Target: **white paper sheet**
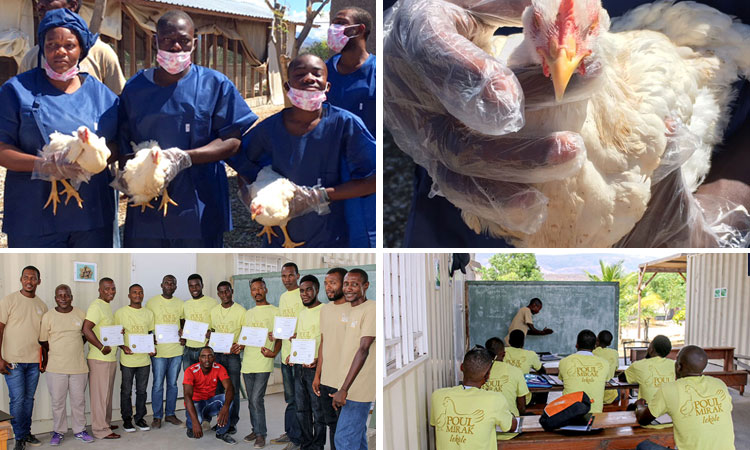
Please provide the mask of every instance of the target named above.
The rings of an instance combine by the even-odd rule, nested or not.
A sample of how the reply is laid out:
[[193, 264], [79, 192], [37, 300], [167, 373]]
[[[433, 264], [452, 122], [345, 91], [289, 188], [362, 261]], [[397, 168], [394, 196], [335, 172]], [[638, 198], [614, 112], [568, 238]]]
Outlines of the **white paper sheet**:
[[297, 317], [284, 317], [276, 316], [274, 322], [274, 327], [273, 336], [278, 339], [289, 339], [295, 332]]
[[310, 364], [314, 361], [316, 340], [312, 339], [291, 339], [291, 350], [289, 360], [290, 363], [297, 364]]
[[130, 350], [134, 353], [151, 353], [155, 352], [155, 349], [153, 339], [153, 335], [149, 334], [129, 334], [128, 337], [129, 346]]
[[172, 343], [179, 343], [179, 338], [178, 331], [179, 327], [175, 324], [157, 324], [155, 327], [157, 343], [161, 344]]
[[243, 326], [239, 337], [238, 344], [247, 346], [256, 347], [264, 347], [268, 336], [268, 329], [264, 328], [253, 327], [249, 327]]
[[116, 325], [112, 326], [104, 326], [100, 328], [100, 333], [101, 335], [100, 340], [103, 345], [112, 347], [122, 345], [124, 345], [124, 340], [122, 332], [123, 327], [120, 325]]
[[233, 344], [234, 334], [232, 333], [224, 333], [212, 332], [210, 337], [209, 346], [217, 353], [230, 353], [232, 344]]
[[201, 342], [205, 340], [205, 336], [208, 329], [208, 323], [198, 322], [190, 320], [186, 320], [183, 329], [182, 336], [183, 338]]

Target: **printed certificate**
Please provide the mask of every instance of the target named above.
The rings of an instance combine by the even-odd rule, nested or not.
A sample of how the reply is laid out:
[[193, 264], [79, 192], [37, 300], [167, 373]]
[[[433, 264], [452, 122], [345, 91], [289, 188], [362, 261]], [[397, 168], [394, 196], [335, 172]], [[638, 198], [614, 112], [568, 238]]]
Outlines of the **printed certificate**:
[[101, 335], [100, 340], [103, 345], [112, 347], [122, 345], [124, 345], [124, 337], [122, 333], [123, 327], [120, 325], [115, 325], [111, 326], [104, 326], [100, 328], [100, 333]]
[[312, 339], [291, 339], [291, 351], [289, 359], [289, 362], [295, 364], [310, 364], [314, 361], [316, 340]]
[[128, 337], [130, 350], [134, 353], [151, 353], [155, 352], [155, 348], [153, 339], [153, 335], [149, 334], [129, 334]]
[[172, 343], [179, 343], [178, 325], [174, 324], [157, 324], [155, 327], [157, 343], [161, 344]]
[[224, 333], [212, 332], [210, 337], [209, 346], [217, 353], [230, 353], [233, 342], [234, 337], [234, 333]]
[[274, 320], [274, 327], [273, 336], [277, 339], [289, 339], [295, 332], [297, 317], [286, 317], [276, 316]]
[[239, 337], [238, 344], [247, 346], [256, 347], [261, 347], [265, 346], [266, 341], [268, 337], [268, 329], [264, 328], [252, 327], [243, 326]]
[[205, 336], [208, 329], [208, 323], [198, 322], [190, 320], [186, 320], [184, 326], [182, 334], [183, 338], [201, 342], [205, 341]]

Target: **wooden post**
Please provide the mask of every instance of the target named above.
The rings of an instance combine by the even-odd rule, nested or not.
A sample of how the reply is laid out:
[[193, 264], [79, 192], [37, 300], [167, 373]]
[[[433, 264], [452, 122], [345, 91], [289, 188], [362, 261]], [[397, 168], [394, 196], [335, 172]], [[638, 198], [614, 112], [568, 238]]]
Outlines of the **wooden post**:
[[218, 49], [217, 36], [216, 34], [212, 34], [213, 54], [213, 65], [212, 69], [218, 70]]
[[208, 67], [208, 55], [209, 49], [207, 35], [203, 34], [201, 39], [202, 45], [202, 64], [204, 67]]
[[250, 97], [255, 97], [255, 82], [256, 72], [255, 68], [251, 67], [250, 82], [250, 87], [251, 91], [250, 93]]
[[144, 42], [145, 44], [145, 49], [146, 52], [144, 68], [150, 68], [152, 65], [153, 52], [152, 51], [152, 36], [148, 31], [144, 31], [146, 38]]
[[96, 0], [91, 21], [89, 28], [92, 33], [98, 33], [101, 27], [101, 24], [103, 20], [104, 11], [106, 7], [106, 0]]
[[244, 50], [241, 54], [241, 75], [242, 79], [241, 84], [241, 93], [243, 98], [246, 98], [246, 66], [245, 55]]
[[239, 87], [238, 79], [237, 66], [237, 61], [239, 57], [238, 50], [238, 42], [237, 40], [233, 40], [233, 80], [235, 84], [236, 87]]
[[131, 77], [136, 74], [137, 70], [136, 43], [136, 33], [135, 26], [136, 28], [135, 20], [129, 19], [130, 25], [130, 75]]
[[224, 75], [228, 75], [227, 67], [228, 61], [227, 62], [228, 56], [228, 40], [226, 36], [223, 36], [223, 56], [222, 65], [223, 73]]

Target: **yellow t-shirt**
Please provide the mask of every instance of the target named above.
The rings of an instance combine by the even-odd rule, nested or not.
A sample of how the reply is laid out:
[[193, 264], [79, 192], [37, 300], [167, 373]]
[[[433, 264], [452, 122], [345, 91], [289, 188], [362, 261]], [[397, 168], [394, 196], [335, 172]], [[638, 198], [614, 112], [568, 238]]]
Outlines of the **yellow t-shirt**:
[[514, 416], [518, 416], [519, 413], [516, 401], [517, 397], [525, 396], [530, 393], [523, 374], [518, 368], [501, 361], [495, 361], [492, 366], [488, 381], [482, 387], [482, 389], [502, 393], [506, 400], [509, 408]]
[[675, 370], [675, 361], [667, 358], [659, 357], [654, 357], [633, 362], [625, 371], [626, 378], [629, 383], [634, 383], [639, 385], [638, 392], [638, 399], [642, 398], [650, 403], [655, 393], [663, 384], [675, 381], [676, 377]]
[[38, 297], [28, 298], [22, 295], [19, 290], [0, 299], [0, 323], [5, 323], [2, 346], [2, 358], [9, 363], [39, 363], [40, 357], [40, 346], [38, 342], [42, 317], [48, 309], [45, 303]]
[[575, 392], [584, 391], [592, 401], [590, 413], [603, 412], [603, 400], [605, 385], [608, 380], [610, 366], [608, 361], [589, 352], [579, 352], [562, 359], [559, 364], [559, 377], [563, 382], [563, 395]]
[[682, 450], [735, 450], [732, 414], [732, 401], [726, 386], [721, 380], [710, 376], [690, 376], [664, 384], [657, 390], [648, 406], [651, 413], [656, 417], [666, 413], [672, 417], [676, 447]]
[[211, 320], [209, 329], [211, 328], [220, 333], [233, 333], [234, 337], [233, 342], [236, 343], [239, 337], [245, 316], [246, 310], [243, 306], [235, 302], [229, 308], [225, 308], [220, 304], [216, 306], [212, 309], [210, 314]]
[[526, 306], [519, 309], [517, 313], [512, 320], [507, 333], [504, 340], [505, 340], [506, 346], [509, 345], [509, 336], [512, 331], [517, 330], [522, 330], [525, 336], [528, 331], [529, 325], [533, 325], [533, 315], [529, 307]]
[[533, 351], [511, 347], [506, 347], [506, 354], [504, 360], [507, 363], [520, 369], [525, 374], [530, 372], [532, 367], [533, 368], [538, 371], [542, 366], [539, 356]]
[[[345, 332], [344, 338], [340, 345], [342, 358], [342, 384], [345, 379], [360, 345], [361, 338], [367, 336], [376, 337], [376, 301], [366, 300], [361, 304], [350, 309], [349, 318]], [[377, 344], [374, 340], [370, 347], [366, 361], [348, 391], [347, 399], [360, 402], [370, 402], [375, 400], [375, 390], [376, 348]]]
[[[617, 351], [611, 348], [604, 348], [598, 347], [593, 350], [593, 354], [602, 358], [608, 361], [610, 365], [609, 379], [613, 378], [619, 365], [619, 355]], [[611, 403], [620, 396], [619, 395], [617, 390], [610, 389], [605, 391], [603, 400], [605, 405]]]
[[[95, 324], [92, 330], [101, 342], [101, 327], [115, 325], [114, 315], [110, 304], [102, 300], [97, 298], [90, 305], [87, 311], [85, 319]], [[108, 362], [116, 362], [117, 347], [111, 348], [111, 352], [104, 356], [99, 349], [90, 344], [89, 347], [88, 359], [93, 359]], [[105, 346], [107, 344], [102, 342]]]
[[299, 312], [295, 330], [297, 339], [314, 339], [316, 343], [315, 346], [315, 358], [318, 358], [318, 347], [320, 343], [320, 315], [323, 304], [318, 305], [318, 306], [311, 308], [306, 307]]
[[343, 340], [351, 309], [351, 305], [347, 302], [337, 305], [331, 302], [323, 305], [320, 314], [320, 328], [323, 339], [322, 347], [323, 357], [323, 364], [321, 370], [321, 384], [331, 387], [337, 387], [341, 385], [344, 380], [341, 376], [342, 370], [341, 368], [342, 362], [340, 350], [340, 344]]
[[[278, 315], [282, 317], [297, 317], [298, 313], [304, 308], [300, 295], [299, 288], [284, 292], [280, 297]], [[285, 364], [287, 356], [289, 356], [291, 348], [291, 341], [288, 339], [282, 340], [281, 357], [281, 361]]]
[[[183, 300], [173, 296], [171, 299], [166, 299], [161, 295], [157, 295], [148, 300], [146, 306], [154, 315], [154, 319], [155, 325], [176, 325], [179, 329], [180, 319], [183, 319]], [[157, 344], [156, 349], [157, 353], [156, 358], [171, 358], [183, 355], [183, 347], [178, 343]]]
[[496, 426], [500, 426], [501, 430], [509, 430], [512, 425], [513, 416], [504, 396], [500, 393], [474, 388], [465, 388], [461, 386], [439, 389], [433, 392], [430, 419], [430, 424], [436, 428], [436, 450], [456, 449], [461, 450], [497, 450], [497, 441]]
[[39, 341], [48, 342], [49, 348], [47, 368], [47, 372], [62, 374], [83, 374], [89, 372], [84, 353], [84, 343], [82, 339], [82, 325], [86, 315], [81, 309], [74, 307], [67, 313], [62, 313], [52, 309], [45, 313], [42, 318]]
[[[189, 320], [206, 323], [210, 325], [211, 321], [211, 311], [215, 306], [219, 304], [216, 300], [208, 296], [204, 296], [199, 299], [192, 299], [188, 300], [183, 303], [183, 315], [185, 320]], [[186, 342], [186, 346], [193, 348], [200, 348], [204, 347], [207, 341], [205, 338], [201, 341], [188, 340]]]
[[[155, 329], [154, 322], [154, 315], [152, 311], [143, 307], [137, 309], [130, 306], [123, 306], [115, 312], [115, 324], [123, 326], [125, 333], [124, 338], [124, 342], [126, 346], [130, 345], [129, 339], [131, 334], [147, 334]], [[120, 358], [120, 362], [123, 366], [133, 368], [146, 366], [150, 365], [150, 356], [146, 353], [135, 353], [128, 355], [122, 352]]]
[[[261, 348], [245, 346], [243, 353], [241, 373], [257, 373], [272, 372], [273, 368], [274, 358], [265, 357], [261, 352]], [[273, 328], [274, 319], [278, 314], [278, 308], [271, 304], [267, 305], [256, 306], [246, 311], [243, 322], [243, 326], [265, 328], [269, 331]], [[272, 351], [275, 343], [267, 338], [264, 346]]]

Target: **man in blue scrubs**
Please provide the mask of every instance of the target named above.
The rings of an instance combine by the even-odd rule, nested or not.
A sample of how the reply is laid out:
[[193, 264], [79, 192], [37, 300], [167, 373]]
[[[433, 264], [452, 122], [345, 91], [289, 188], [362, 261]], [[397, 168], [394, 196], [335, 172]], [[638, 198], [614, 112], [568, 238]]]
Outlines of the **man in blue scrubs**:
[[[504, 150], [510, 146], [503, 136], [486, 136], [469, 130], [461, 119], [468, 116], [483, 116], [485, 123], [494, 123], [497, 117], [508, 117], [515, 108], [507, 101], [509, 88], [513, 84], [500, 67], [487, 64], [476, 46], [465, 46], [470, 35], [489, 23], [493, 26], [503, 26], [499, 21], [493, 21], [493, 15], [519, 16], [530, 1], [512, 2], [505, 0], [480, 1], [472, 0], [447, 2], [437, 0], [417, 5], [428, 16], [430, 23], [415, 20], [412, 27], [407, 26], [413, 11], [406, 11], [409, 2], [399, 1], [397, 12], [402, 31], [411, 33], [412, 54], [419, 56], [405, 64], [445, 80], [443, 102], [450, 98], [463, 99], [462, 94], [476, 93], [476, 97], [466, 100], [446, 114], [444, 102], [439, 112], [424, 104], [424, 115], [401, 127], [409, 133], [424, 137], [424, 143], [441, 148], [446, 166], [439, 170], [441, 189], [449, 188], [457, 195], [480, 203], [479, 207], [494, 207], [501, 212], [505, 208], [533, 210], [547, 209], [536, 197], [526, 196], [510, 204], [501, 200], [512, 198], [514, 193], [529, 191], [519, 170], [515, 180], [484, 180], [485, 184], [475, 185], [462, 162], [471, 157], [483, 162], [475, 167], [504, 167], [515, 155]], [[403, 246], [408, 247], [509, 247], [504, 240], [477, 234], [462, 222], [460, 210], [442, 196], [431, 196], [433, 181], [424, 168], [418, 165], [415, 171], [414, 190]], [[750, 204], [750, 179], [745, 152], [735, 151], [750, 145], [750, 133], [742, 131], [742, 124], [747, 124], [750, 107], [750, 91], [747, 81], [743, 81], [730, 124], [725, 133], [725, 148], [731, 149], [715, 157], [710, 174], [697, 193], [715, 195], [745, 205]], [[535, 168], [554, 165], [566, 161], [550, 157], [561, 143], [550, 136], [525, 155], [524, 167]], [[404, 83], [398, 86], [398, 102], [420, 102], [426, 91], [440, 92], [433, 87], [439, 80], [423, 80], [423, 86], [402, 75]], [[727, 14], [735, 15], [746, 23], [750, 23], [750, 4], [733, 0], [698, 0]], [[603, 0], [602, 4], [613, 18], [650, 0]], [[393, 74], [401, 70], [395, 64], [404, 65], [404, 61], [397, 62], [390, 56], [405, 50], [390, 45], [386, 36], [386, 70]], [[439, 58], [419, 49], [424, 46], [421, 41], [436, 41], [446, 53]], [[669, 214], [650, 205], [647, 213], [657, 222]], [[403, 117], [395, 118], [386, 98], [385, 118], [404, 124]], [[571, 157], [580, 150], [573, 142], [567, 142]], [[623, 242], [631, 246], [643, 246], [638, 238]], [[397, 142], [405, 146], [403, 137], [391, 129]], [[429, 30], [445, 31], [441, 35], [429, 36]], [[496, 89], [480, 89], [485, 84]], [[386, 0], [384, 6], [389, 7], [394, 3]], [[482, 17], [487, 21], [477, 21], [475, 17]], [[655, 194], [653, 204], [660, 197]]]
[[164, 14], [157, 23], [158, 68], [144, 70], [128, 81], [121, 96], [121, 110], [120, 141], [123, 154], [133, 153], [130, 142], [139, 143], [148, 140], [156, 140], [162, 149], [175, 147], [184, 151], [191, 163], [189, 168], [180, 171], [167, 187], [169, 195], [178, 205], [169, 207], [168, 215], [154, 208], [128, 208], [125, 227], [125, 247], [223, 247], [223, 233], [232, 229], [227, 178], [223, 161], [237, 153], [241, 136], [257, 118], [229, 79], [219, 72], [189, 63], [195, 42], [195, 34], [193, 20], [183, 11], [173, 10]]
[[[57, 164], [43, 164], [37, 155], [48, 142], [50, 134], [56, 131], [69, 135], [83, 125], [113, 144], [117, 136], [118, 98], [106, 86], [87, 73], [78, 73], [78, 63], [87, 56], [97, 37], [89, 31], [85, 21], [74, 12], [62, 8], [48, 12], [40, 22], [37, 37], [43, 48], [38, 67], [11, 78], [0, 89], [0, 164], [8, 169], [5, 182], [3, 232], [8, 233], [8, 247], [113, 247], [114, 192], [108, 185], [112, 178], [108, 170], [93, 175], [88, 183], [82, 183], [78, 191], [83, 202], [80, 208], [76, 202], [58, 205], [56, 214], [52, 207], [44, 208], [53, 183], [39, 179], [31, 179], [36, 166], [45, 165], [50, 169]], [[53, 178], [59, 179], [72, 178], [76, 164], [67, 164], [62, 173], [56, 169]]]
[[[361, 118], [371, 135], [376, 137], [376, 56], [367, 52], [366, 45], [372, 26], [372, 17], [366, 10], [356, 7], [347, 7], [336, 13], [328, 32], [328, 45], [331, 50], [337, 53], [326, 62], [328, 77], [331, 87], [327, 95], [330, 104], [351, 112]], [[375, 247], [376, 239], [375, 194], [360, 198], [347, 200], [345, 204], [349, 228], [351, 247]]]
[[[305, 241], [305, 247], [350, 247], [347, 215], [342, 200], [373, 194], [375, 190], [375, 141], [360, 119], [351, 113], [324, 102], [328, 86], [326, 65], [319, 57], [309, 54], [297, 56], [289, 65], [289, 81], [286, 87], [293, 105], [266, 119], [244, 136], [241, 151], [230, 163], [247, 181], [253, 181], [262, 167], [271, 164], [274, 171], [301, 187], [322, 186], [328, 199], [320, 199], [320, 205], [330, 200], [330, 213], [325, 215], [310, 213], [294, 218], [287, 225], [289, 236], [297, 243]], [[276, 247], [282, 245], [282, 238], [276, 237], [269, 246]]]

